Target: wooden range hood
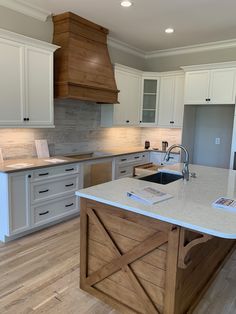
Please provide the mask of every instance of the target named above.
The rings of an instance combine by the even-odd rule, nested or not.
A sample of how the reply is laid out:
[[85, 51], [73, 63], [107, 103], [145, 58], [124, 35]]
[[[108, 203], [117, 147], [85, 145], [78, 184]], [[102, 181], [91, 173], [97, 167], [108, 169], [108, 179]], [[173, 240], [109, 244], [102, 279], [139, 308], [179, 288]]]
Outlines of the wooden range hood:
[[67, 12], [53, 17], [54, 25], [54, 37], [53, 42], [62, 47], [55, 52], [55, 76], [54, 80], [55, 84], [55, 98], [69, 98], [90, 101], [100, 103], [117, 103], [118, 92], [114, 76], [113, 68], [111, 63], [107, 46], [107, 36], [109, 32], [107, 29], [91, 22], [70, 12]]

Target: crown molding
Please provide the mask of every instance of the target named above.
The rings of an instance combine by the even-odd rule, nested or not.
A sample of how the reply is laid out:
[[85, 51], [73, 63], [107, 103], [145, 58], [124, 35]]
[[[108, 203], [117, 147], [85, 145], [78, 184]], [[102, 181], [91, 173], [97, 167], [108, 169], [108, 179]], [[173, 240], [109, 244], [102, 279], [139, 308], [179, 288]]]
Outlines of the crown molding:
[[168, 49], [152, 51], [150, 52], [146, 52], [114, 38], [109, 36], [108, 39], [108, 45], [123, 51], [137, 56], [145, 59], [149, 59], [158, 57], [162, 57], [183, 54], [201, 52], [215, 50], [230, 48], [235, 48], [236, 46], [236, 39], [227, 40], [223, 41], [211, 42], [203, 44], [194, 45], [182, 47]]
[[27, 45], [32, 46], [54, 52], [57, 49], [61, 47], [47, 42], [32, 38], [16, 33], [3, 29], [0, 28], [0, 41], [1, 39], [13, 41], [19, 43], [20, 43], [23, 45]]
[[0, 6], [3, 6], [7, 8], [18, 12], [31, 17], [39, 20], [45, 22], [47, 19], [51, 14], [51, 12], [43, 9], [35, 5], [34, 5], [27, 1], [21, 0], [0, 0]]
[[120, 50], [131, 54], [137, 56], [141, 58], [145, 58], [145, 51], [142, 50], [132, 46], [126, 43], [114, 38], [110, 36], [108, 36], [108, 46], [119, 49]]
[[114, 66], [115, 70], [129, 72], [131, 74], [138, 75], [142, 75], [143, 71], [133, 68], [132, 68], [128, 66], [122, 65], [124, 64], [114, 63]]
[[215, 42], [211, 42], [203, 44], [194, 45], [182, 47], [167, 49], [154, 51], [145, 53], [145, 58], [148, 59], [157, 57], [161, 57], [175, 55], [190, 53], [201, 52], [221, 49], [232, 48], [236, 47], [236, 39], [230, 39], [232, 40], [219, 41]]
[[232, 61], [228, 62], [222, 62], [218, 63], [204, 64], [199, 65], [183, 66], [181, 67], [185, 72], [192, 71], [206, 70], [219, 69], [232, 68], [236, 68], [236, 61]]

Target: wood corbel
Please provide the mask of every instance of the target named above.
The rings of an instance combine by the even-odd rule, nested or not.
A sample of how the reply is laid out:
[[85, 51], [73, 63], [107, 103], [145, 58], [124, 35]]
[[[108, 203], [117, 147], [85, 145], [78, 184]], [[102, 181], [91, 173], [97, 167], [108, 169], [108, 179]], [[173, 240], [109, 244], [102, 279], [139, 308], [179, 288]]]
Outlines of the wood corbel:
[[198, 238], [194, 239], [191, 241], [186, 243], [185, 234], [185, 229], [181, 229], [180, 234], [179, 256], [178, 263], [178, 267], [184, 269], [186, 269], [191, 263], [192, 262], [189, 256], [191, 249], [198, 245], [202, 244], [208, 241], [214, 237], [212, 236], [207, 234], [201, 233], [198, 234], [200, 235]]

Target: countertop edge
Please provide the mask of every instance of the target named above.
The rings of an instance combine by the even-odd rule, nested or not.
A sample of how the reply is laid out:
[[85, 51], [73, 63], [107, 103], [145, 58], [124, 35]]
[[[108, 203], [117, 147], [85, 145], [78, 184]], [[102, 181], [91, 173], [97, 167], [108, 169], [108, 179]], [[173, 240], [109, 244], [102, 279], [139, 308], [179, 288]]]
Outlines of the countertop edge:
[[208, 234], [214, 236], [226, 239], [236, 239], [236, 234], [222, 233], [215, 230], [203, 228], [198, 226], [186, 223], [173, 219], [162, 216], [149, 212], [144, 211], [140, 209], [127, 206], [114, 202], [101, 198], [100, 198], [80, 192], [76, 191], [75, 194], [80, 197], [92, 200], [123, 209], [127, 211], [133, 212], [139, 214], [152, 218], [163, 221], [168, 223], [175, 224], [179, 226], [199, 232]]

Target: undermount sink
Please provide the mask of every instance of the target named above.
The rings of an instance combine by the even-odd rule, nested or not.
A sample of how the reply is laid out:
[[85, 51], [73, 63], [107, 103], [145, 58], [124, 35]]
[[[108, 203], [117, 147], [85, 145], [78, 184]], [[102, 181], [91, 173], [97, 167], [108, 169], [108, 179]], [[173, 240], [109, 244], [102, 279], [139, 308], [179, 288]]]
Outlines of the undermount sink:
[[165, 185], [178, 180], [183, 179], [183, 176], [179, 174], [164, 172], [157, 172], [157, 173], [143, 177], [139, 178], [141, 180], [157, 183]]

